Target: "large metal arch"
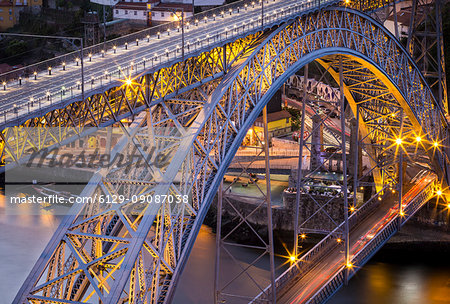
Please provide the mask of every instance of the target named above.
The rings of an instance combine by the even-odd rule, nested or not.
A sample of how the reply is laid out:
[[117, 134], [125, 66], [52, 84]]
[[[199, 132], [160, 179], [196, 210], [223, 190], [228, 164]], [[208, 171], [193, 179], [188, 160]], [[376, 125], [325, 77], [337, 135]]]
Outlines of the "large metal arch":
[[[217, 143], [218, 133], [214, 143], [204, 142], [204, 158], [210, 159], [209, 153], [215, 149], [222, 149], [228, 153], [213, 159], [218, 168], [194, 173], [203, 178], [202, 186], [205, 190], [201, 194], [198, 212], [194, 218], [193, 227], [187, 231], [186, 242], [182, 249], [182, 255], [177, 262], [174, 275], [171, 277], [169, 289], [162, 297], [163, 301], [167, 302], [171, 299], [177, 281], [182, 271], [199, 230], [210, 204], [216, 193], [220, 181], [233, 157], [240, 145], [244, 136], [267, 102], [284, 82], [291, 75], [305, 64], [326, 55], [337, 54], [359, 55], [364, 59], [364, 54], [355, 50], [350, 46], [339, 46], [339, 42], [344, 43], [344, 39], [364, 39], [375, 44], [380, 43], [396, 44], [394, 38], [372, 19], [361, 13], [343, 8], [330, 8], [319, 13], [301, 17], [280, 28], [255, 49], [251, 55], [237, 67], [233, 69], [223, 78], [222, 83], [210, 96], [203, 109], [203, 114], [199, 115], [191, 127], [191, 133], [184, 144], [180, 144], [176, 155], [185, 156], [189, 153], [182, 153], [183, 149], [188, 150], [187, 142], [193, 145], [197, 136], [212, 114], [215, 107], [221, 106], [221, 102], [232, 109], [218, 122], [224, 125], [235, 119], [237, 132], [219, 144]], [[291, 26], [295, 23], [300, 26], [303, 20], [306, 24], [305, 35], [301, 35], [294, 41], [284, 41], [285, 47], [273, 48], [268, 51], [269, 58], [264, 57], [263, 65], [259, 66], [251, 81], [242, 86], [238, 96], [230, 95], [234, 98], [245, 96], [242, 108], [249, 109], [242, 116], [232, 115], [240, 110], [233, 104], [229, 104], [223, 100], [226, 90], [231, 88], [241, 72], [247, 67], [257, 61], [261, 51], [266, 55], [265, 48], [269, 49], [270, 39], [274, 38], [276, 34], [284, 33], [283, 39], [289, 36], [286, 32], [292, 30]], [[117, 302], [121, 293], [127, 286], [127, 281], [134, 266], [142, 246], [142, 239], [137, 238], [146, 236], [154, 221], [148, 215], [139, 225], [136, 238], [130, 240], [130, 249], [124, 257], [124, 263], [115, 283], [113, 294], [109, 295], [106, 302], [111, 303]], [[415, 98], [422, 97], [418, 101], [433, 103], [432, 96], [425, 92], [429, 89], [426, 84], [419, 81], [418, 86], [422, 92], [419, 96], [411, 95]], [[293, 56], [292, 64], [287, 68], [278, 60], [287, 54]], [[171, 163], [172, 168], [180, 170], [185, 159], [173, 159]], [[258, 77], [267, 82], [268, 89], [254, 87]], [[438, 105], [426, 111], [433, 111], [434, 115], [429, 117], [440, 119], [441, 113]], [[363, 28], [369, 31], [364, 35], [358, 32], [351, 26], [351, 22], [359, 29]], [[413, 76], [423, 80], [418, 73], [412, 68]], [[300, 41], [304, 42], [305, 48], [317, 48], [313, 50], [300, 48]], [[430, 123], [423, 124], [423, 127], [440, 127]], [[333, 22], [339, 25], [333, 28], [329, 26], [327, 22]], [[203, 162], [208, 165], [202, 158], [193, 160], [199, 164]], [[371, 40], [375, 33], [379, 36], [379, 41]], [[158, 187], [162, 191], [167, 191], [167, 187]], [[403, 58], [409, 59], [408, 55], [402, 53]], [[435, 130], [431, 134], [443, 134]], [[164, 182], [174, 182], [163, 178]], [[293, 51], [302, 52], [294, 55]], [[292, 61], [285, 61], [286, 66]], [[423, 108], [421, 114], [427, 113]], [[405, 87], [410, 83], [405, 81]], [[354, 48], [359, 47], [355, 42]], [[400, 81], [405, 79], [399, 76]], [[346, 31], [348, 35], [341, 34]], [[380, 70], [385, 69], [380, 65]]]
[[[210, 204], [217, 192], [220, 182], [246, 134], [248, 130], [252, 125], [265, 106], [275, 93], [287, 80], [291, 76], [305, 65], [315, 60], [328, 55], [349, 55], [357, 59], [360, 63], [365, 64], [377, 75], [382, 78], [384, 83], [395, 93], [396, 98], [403, 107], [412, 121], [415, 121], [414, 125], [420, 129], [424, 128], [418, 121], [417, 117], [406, 100], [405, 93], [401, 91], [395, 80], [388, 74], [386, 70], [365, 54], [349, 48], [341, 47], [331, 47], [314, 51], [305, 55], [285, 72], [275, 80], [251, 112], [242, 126], [228, 150], [227, 154], [217, 171], [213, 180], [212, 185], [204, 199], [207, 207], [202, 209], [198, 214], [193, 230], [188, 242], [192, 242], [192, 238], [195, 238], [200, 228], [198, 222], [202, 223]], [[382, 30], [399, 48], [408, 58], [410, 63], [417, 72], [422, 82], [422, 89], [431, 91], [427, 83], [410, 57], [407, 52], [393, 36], [381, 25], [370, 17], [358, 11], [350, 10], [346, 8], [332, 8], [324, 9], [328, 11], [334, 10], [354, 14], [371, 22]], [[217, 101], [212, 103], [219, 103], [219, 99], [223, 97], [225, 89], [230, 87], [231, 81], [253, 58], [249, 57], [239, 70], [229, 74], [223, 80], [227, 86], [218, 87], [212, 95]], [[427, 97], [435, 104], [441, 119], [443, 114], [442, 108], [437, 103], [431, 93]], [[353, 112], [356, 108], [356, 103], [348, 89], [345, 94], [352, 106]], [[445, 166], [440, 166], [439, 160], [436, 167], [441, 172], [440, 177], [446, 179]], [[276, 30], [265, 42], [275, 36], [281, 30]], [[188, 252], [184, 253], [188, 256], [193, 246], [186, 246]], [[429, 134], [425, 129], [422, 134]], [[252, 55], [256, 56], [258, 49]], [[180, 263], [183, 268], [185, 263]], [[176, 283], [177, 276], [173, 279]], [[434, 142], [430, 138], [429, 143]], [[172, 291], [168, 293], [172, 296]], [[354, 33], [355, 31], [349, 30]]]

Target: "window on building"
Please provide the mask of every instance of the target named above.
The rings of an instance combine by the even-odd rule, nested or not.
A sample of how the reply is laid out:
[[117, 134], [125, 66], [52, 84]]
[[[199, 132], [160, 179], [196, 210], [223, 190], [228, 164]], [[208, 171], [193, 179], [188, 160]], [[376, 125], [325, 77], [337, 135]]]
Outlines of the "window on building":
[[144, 10], [143, 15], [144, 16], [146, 16], [146, 12]]
[[9, 20], [13, 20], [12, 15], [11, 17], [10, 15]]
[[289, 123], [289, 118], [286, 118], [286, 123]]
[[172, 18], [174, 14], [172, 13], [170, 15]]
[[115, 13], [118, 14], [119, 14], [119, 10], [115, 10]]
[[137, 11], [134, 11], [134, 15], [136, 16], [137, 15]]
[[164, 17], [164, 12], [161, 12], [161, 17]]
[[128, 14], [128, 12], [129, 11], [125, 10], [125, 14]]
[[155, 16], [155, 12], [153, 12], [151, 14], [153, 18]]

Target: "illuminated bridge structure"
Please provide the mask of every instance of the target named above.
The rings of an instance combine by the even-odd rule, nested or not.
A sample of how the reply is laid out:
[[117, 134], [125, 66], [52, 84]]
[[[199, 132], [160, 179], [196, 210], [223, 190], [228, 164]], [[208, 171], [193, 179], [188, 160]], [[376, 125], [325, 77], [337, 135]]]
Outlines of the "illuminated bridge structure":
[[[413, 1], [411, 27], [406, 49], [379, 21], [392, 13], [401, 2], [369, 1], [285, 1], [277, 0], [260, 3], [240, 2], [197, 16], [186, 27], [184, 51], [177, 22], [154, 31], [148, 30], [84, 50], [84, 82], [80, 84], [79, 67], [76, 52], [18, 73], [5, 75], [1, 100], [2, 154], [6, 169], [29, 160], [31, 152], [67, 144], [94, 131], [115, 124], [127, 134], [112, 148], [112, 156], [128, 151], [131, 145], [147, 160], [149, 153], [156, 152], [170, 156], [170, 161], [158, 169], [150, 163], [127, 171], [121, 168], [104, 168], [95, 173], [81, 196], [108, 195], [187, 195], [190, 201], [185, 204], [150, 204], [142, 208], [129, 201], [119, 204], [74, 205], [53, 236], [15, 298], [14, 303], [170, 303], [202, 223], [216, 194], [222, 199], [221, 182], [228, 167], [249, 129], [275, 92], [295, 73], [313, 62], [318, 63], [339, 86], [359, 131], [358, 143], [370, 161], [369, 180], [356, 177], [352, 181], [354, 191], [360, 187], [372, 187], [375, 192], [369, 200], [359, 203], [356, 212], [351, 213], [347, 191], [343, 191], [345, 220], [304, 256], [297, 252], [298, 239], [303, 230], [298, 218], [298, 202], [295, 211], [295, 243], [291, 267], [275, 279], [273, 263], [274, 250], [271, 232], [264, 249], [271, 259], [271, 283], [249, 298], [235, 297], [227, 303], [242, 301], [258, 303], [276, 302], [323, 303], [361, 266], [428, 200], [445, 190], [449, 180], [447, 105], [439, 2], [432, 2], [437, 7], [434, 21], [437, 37], [432, 44], [437, 47], [438, 60], [431, 61], [429, 42], [423, 42], [419, 30], [427, 14], [416, 12], [424, 7], [420, 1]], [[306, 295], [292, 287], [339, 245], [341, 239], [347, 248], [326, 280], [309, 284], [311, 292]], [[350, 240], [354, 230], [378, 216], [376, 200], [393, 203], [384, 205], [383, 224], [365, 243]], [[419, 165], [432, 172], [419, 182], [402, 198], [402, 162]], [[217, 303], [232, 295], [216, 282], [215, 299]], [[392, 189], [400, 189], [400, 203], [396, 213]], [[300, 187], [307, 176], [299, 173]], [[218, 247], [224, 246], [219, 229]], [[345, 176], [341, 189], [350, 186]], [[344, 98], [336, 106], [344, 110]], [[340, 147], [345, 153], [345, 139]], [[375, 226], [360, 232], [372, 231]]]

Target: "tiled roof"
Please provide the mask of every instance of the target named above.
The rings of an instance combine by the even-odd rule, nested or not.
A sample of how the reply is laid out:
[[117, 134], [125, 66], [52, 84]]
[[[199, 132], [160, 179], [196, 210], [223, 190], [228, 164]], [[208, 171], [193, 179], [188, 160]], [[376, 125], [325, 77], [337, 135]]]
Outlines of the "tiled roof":
[[[280, 120], [288, 118], [292, 117], [291, 116], [291, 114], [285, 110], [284, 110], [276, 112], [270, 113], [269, 112], [267, 116], [268, 122], [271, 122]], [[263, 117], [261, 116], [256, 119], [256, 122], [263, 122]]]
[[153, 7], [152, 10], [153, 11], [169, 11], [179, 9], [183, 8], [184, 12], [191, 12], [193, 11], [193, 7], [192, 4], [171, 3], [159, 3], [159, 4]]

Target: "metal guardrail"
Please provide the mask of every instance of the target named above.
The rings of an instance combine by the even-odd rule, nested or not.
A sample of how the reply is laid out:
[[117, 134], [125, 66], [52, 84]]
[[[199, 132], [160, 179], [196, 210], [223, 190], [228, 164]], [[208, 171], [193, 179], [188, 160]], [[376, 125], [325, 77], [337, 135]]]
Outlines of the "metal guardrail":
[[[81, 98], [81, 83], [79, 82], [61, 88], [53, 92], [42, 92], [43, 96], [35, 97], [25, 100], [18, 100], [6, 110], [0, 111], [0, 125], [12, 121], [17, 120], [21, 117], [37, 111], [45, 111], [68, 100]], [[169, 63], [181, 60], [181, 48], [176, 48], [144, 59], [115, 69], [105, 73], [101, 71], [94, 76], [84, 81], [86, 96], [89, 96], [89, 91], [97, 90], [106, 85], [117, 83], [123, 74], [136, 75], [148, 69], [161, 67]], [[103, 56], [114, 51], [119, 48], [126, 48], [133, 43], [145, 43], [168, 32], [179, 31], [180, 21], [169, 23], [147, 29], [102, 43], [84, 49], [84, 57]], [[250, 32], [261, 30], [261, 19], [257, 18], [241, 25], [228, 28], [219, 33], [208, 34], [202, 39], [198, 38], [196, 43], [185, 45], [185, 58], [195, 55], [199, 52], [230, 41]], [[264, 28], [270, 27], [294, 17], [311, 12], [319, 8], [338, 3], [342, 0], [308, 0], [282, 9], [278, 9], [275, 13], [264, 15]], [[46, 71], [48, 67], [61, 70], [63, 61], [67, 66], [70, 61], [73, 65], [81, 52], [76, 51], [0, 75], [0, 81], [18, 81], [18, 77], [26, 77], [21, 82], [34, 76], [34, 72], [41, 71]], [[231, 15], [258, 5], [255, 1], [243, 0], [203, 12], [185, 20], [185, 27], [194, 26], [198, 22], [212, 21], [227, 14]], [[189, 21], [195, 23], [189, 25]], [[268, 0], [264, 2], [269, 4]]]
[[[344, 222], [343, 222], [311, 249], [295, 263], [291, 266], [276, 279], [275, 283], [277, 292], [285, 287], [288, 282], [292, 279], [304, 273], [307, 273], [313, 266], [314, 262], [320, 259], [327, 251], [322, 249], [326, 247], [334, 247], [339, 245], [335, 240], [342, 230], [343, 230]], [[392, 184], [387, 184], [387, 185], [363, 205], [357, 209], [354, 213], [349, 216], [349, 227], [350, 229], [354, 227], [364, 219], [375, 206], [379, 203], [375, 198], [382, 192]], [[271, 284], [264, 289], [264, 291], [257, 295], [250, 303], [266, 303], [268, 294], [270, 295]]]

